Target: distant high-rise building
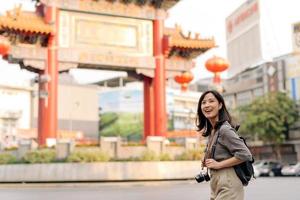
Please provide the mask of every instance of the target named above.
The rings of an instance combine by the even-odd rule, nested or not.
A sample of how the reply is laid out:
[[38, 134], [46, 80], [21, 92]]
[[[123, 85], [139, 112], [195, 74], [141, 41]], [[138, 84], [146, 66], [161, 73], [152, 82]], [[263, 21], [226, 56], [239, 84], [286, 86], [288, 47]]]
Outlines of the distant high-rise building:
[[296, 21], [295, 9], [291, 9], [292, 5], [291, 1], [286, 2], [281, 0], [276, 1], [268, 0], [248, 0], [238, 8], [229, 16], [226, 19], [226, 29], [227, 53], [228, 59], [231, 65], [228, 72], [229, 78], [243, 71], [248, 68], [254, 67], [266, 62], [272, 61], [272, 58], [281, 55], [291, 52], [292, 42], [290, 39], [292, 28], [292, 23]]
[[261, 23], [260, 19], [261, 17], [260, 12], [261, 6], [258, 0], [254, 0], [252, 1], [248, 1], [242, 5], [229, 16], [226, 20], [226, 30], [227, 50], [228, 58], [231, 64], [228, 73], [230, 77], [242, 71], [255, 63], [260, 62], [263, 58], [261, 34]]

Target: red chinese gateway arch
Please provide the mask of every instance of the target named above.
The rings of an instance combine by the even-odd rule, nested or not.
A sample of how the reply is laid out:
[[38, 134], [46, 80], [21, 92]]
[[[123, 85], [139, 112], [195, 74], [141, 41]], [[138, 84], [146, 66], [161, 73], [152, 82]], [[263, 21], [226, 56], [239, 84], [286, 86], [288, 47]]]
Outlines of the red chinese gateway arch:
[[20, 6], [0, 17], [0, 34], [9, 40], [11, 46], [9, 52], [3, 57], [11, 63], [19, 63], [22, 68], [38, 73], [40, 78], [39, 85], [38, 143], [43, 146], [48, 138], [57, 138], [57, 95], [58, 73], [73, 68], [86, 68], [99, 69], [122, 70], [130, 72], [144, 81], [144, 137], [151, 136], [166, 136], [166, 115], [165, 84], [166, 80], [191, 69], [194, 65], [193, 58], [215, 46], [214, 39], [201, 39], [197, 34], [194, 38], [189, 35], [184, 35], [178, 26], [173, 29], [163, 27], [167, 14], [167, 10], [175, 5], [179, 0], [95, 0], [41, 0], [36, 2], [36, 12], [22, 12]]

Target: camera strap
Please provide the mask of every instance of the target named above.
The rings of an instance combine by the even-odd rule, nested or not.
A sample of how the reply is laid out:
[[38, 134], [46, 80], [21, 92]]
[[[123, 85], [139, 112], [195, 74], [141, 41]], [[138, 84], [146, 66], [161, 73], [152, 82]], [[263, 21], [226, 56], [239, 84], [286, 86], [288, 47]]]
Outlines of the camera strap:
[[[216, 132], [217, 136], [216, 140], [215, 141], [215, 143], [214, 140], [213, 141], [214, 137], [210, 138], [206, 146], [206, 151], [204, 157], [203, 164], [208, 157], [209, 159], [209, 156], [214, 159], [214, 155], [216, 146], [219, 136], [219, 128]], [[202, 166], [202, 170], [204, 167], [204, 163]], [[212, 144], [213, 142], [214, 142], [214, 144]]]
[[213, 141], [213, 136], [211, 136], [208, 140], [208, 141], [206, 145], [206, 149], [204, 157], [204, 163], [206, 159], [209, 158], [209, 154], [211, 154], [212, 143]]
[[214, 143], [211, 148], [211, 158], [215, 159], [214, 158], [215, 151], [217, 144], [220, 133], [219, 135], [219, 129], [217, 132], [217, 137]]

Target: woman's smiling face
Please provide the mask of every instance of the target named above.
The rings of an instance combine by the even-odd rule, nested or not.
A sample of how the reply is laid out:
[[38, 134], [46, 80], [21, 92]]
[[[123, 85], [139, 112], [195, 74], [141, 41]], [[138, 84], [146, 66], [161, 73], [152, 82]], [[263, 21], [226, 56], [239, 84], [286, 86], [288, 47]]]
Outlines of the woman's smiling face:
[[222, 105], [216, 98], [212, 93], [207, 93], [204, 98], [202, 102], [201, 103], [201, 109], [204, 116], [209, 120], [218, 121], [219, 115], [218, 117], [219, 111], [222, 107]]

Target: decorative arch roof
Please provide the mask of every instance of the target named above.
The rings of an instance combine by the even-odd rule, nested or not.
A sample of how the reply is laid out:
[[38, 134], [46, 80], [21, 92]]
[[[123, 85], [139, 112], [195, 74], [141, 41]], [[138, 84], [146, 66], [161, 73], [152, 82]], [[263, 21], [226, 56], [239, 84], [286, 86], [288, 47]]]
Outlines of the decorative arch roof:
[[191, 36], [191, 32], [189, 32], [187, 36], [183, 34], [181, 27], [177, 25], [176, 24], [175, 28], [165, 28], [164, 32], [165, 50], [165, 55], [169, 56], [170, 57], [174, 55], [175, 53], [179, 56], [184, 57], [191, 58], [195, 57], [216, 46], [213, 38], [203, 38], [205, 39], [200, 38], [200, 34], [196, 33], [194, 37]]
[[0, 31], [2, 32], [6, 30], [12, 30], [22, 32], [28, 32], [36, 34], [40, 34], [47, 35], [51, 33], [51, 29], [50, 25], [46, 24], [43, 19], [43, 18], [37, 15], [37, 13], [31, 12], [21, 11], [21, 7], [18, 7], [13, 10], [9, 11], [7, 11], [6, 16], [0, 16]]
[[[180, 1], [181, 0], [105, 0], [112, 3], [113, 3], [118, 1], [124, 4], [131, 4], [133, 3], [139, 5], [139, 6], [150, 5], [156, 8], [159, 8], [167, 10], [168, 9], [174, 6], [174, 5]], [[91, 0], [96, 2], [101, 1], [105, 1], [103, 0]], [[40, 2], [44, 0], [42, 0], [35, 0], [33, 1]], [[83, 1], [85, 0], [81, 0]]]

